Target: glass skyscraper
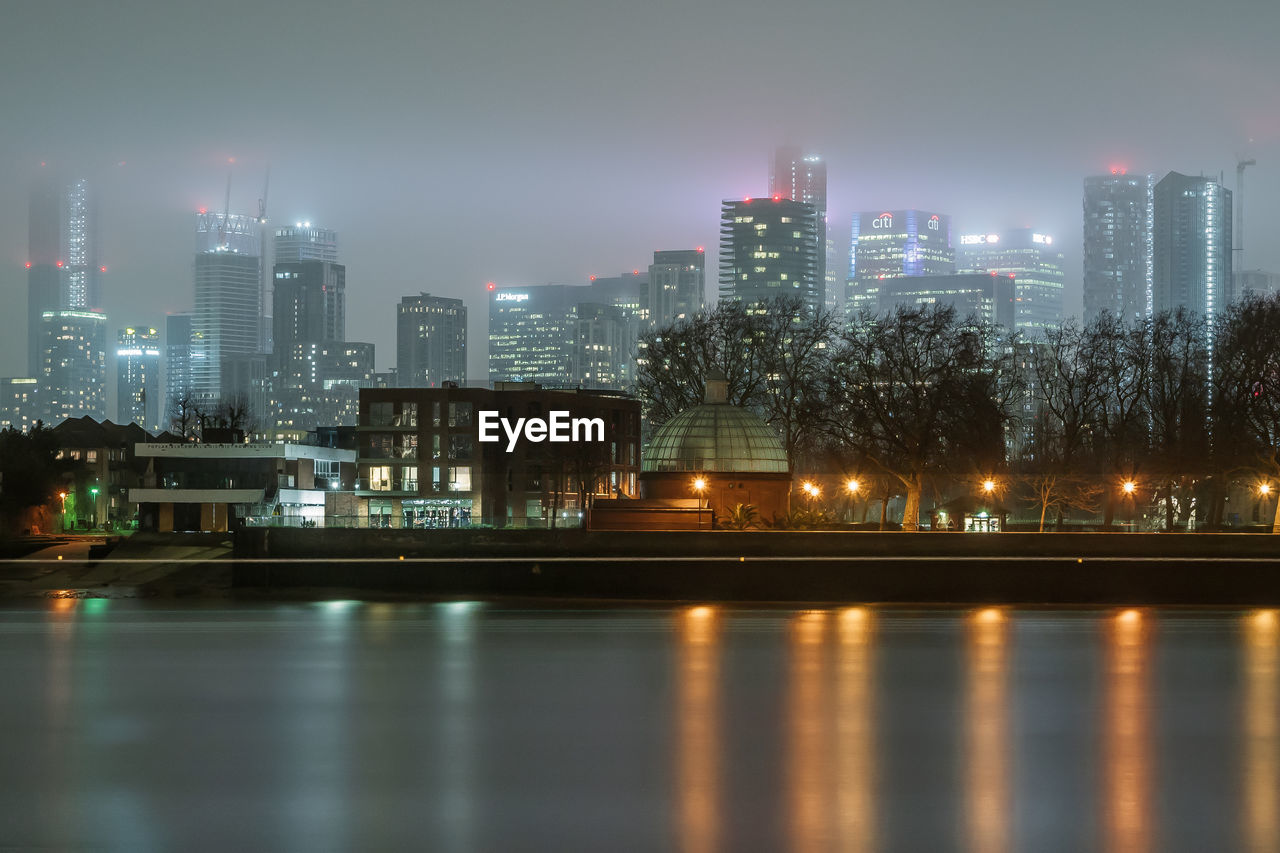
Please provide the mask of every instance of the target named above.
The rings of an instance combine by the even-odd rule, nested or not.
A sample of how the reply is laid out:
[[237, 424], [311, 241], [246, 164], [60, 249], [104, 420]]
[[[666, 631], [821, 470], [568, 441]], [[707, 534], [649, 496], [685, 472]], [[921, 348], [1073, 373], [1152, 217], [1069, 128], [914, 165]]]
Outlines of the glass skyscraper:
[[1211, 320], [1220, 315], [1234, 299], [1232, 271], [1232, 193], [1214, 179], [1170, 172], [1156, 184], [1154, 191], [1154, 266], [1153, 309], [1156, 313], [1185, 307]]
[[155, 328], [139, 327], [128, 327], [118, 332], [116, 355], [117, 393], [117, 424], [135, 423], [151, 432], [159, 431], [161, 410], [159, 373], [161, 356], [159, 333]]
[[1153, 308], [1153, 253], [1154, 177], [1150, 175], [1130, 175], [1118, 168], [1110, 174], [1087, 177], [1084, 182], [1083, 217], [1083, 281], [1084, 319], [1088, 323], [1106, 310], [1130, 323], [1151, 315]]
[[750, 304], [768, 301], [780, 296], [799, 296], [811, 315], [825, 307], [822, 284], [818, 277], [817, 213], [813, 204], [791, 200], [776, 195], [769, 198], [751, 198], [723, 201], [721, 216], [719, 275], [719, 294], [721, 299], [730, 299]]
[[1060, 325], [1063, 319], [1064, 257], [1052, 236], [1029, 228], [1019, 228], [997, 233], [961, 235], [958, 241], [957, 272], [991, 273], [1014, 278], [1015, 329], [1027, 337], [1035, 337], [1046, 329]]
[[849, 273], [847, 283], [846, 315], [852, 323], [862, 311], [872, 314], [879, 312], [879, 297], [882, 280], [902, 276], [947, 275], [956, 271], [950, 216], [919, 210], [909, 209], [876, 211], [854, 214], [852, 221]]

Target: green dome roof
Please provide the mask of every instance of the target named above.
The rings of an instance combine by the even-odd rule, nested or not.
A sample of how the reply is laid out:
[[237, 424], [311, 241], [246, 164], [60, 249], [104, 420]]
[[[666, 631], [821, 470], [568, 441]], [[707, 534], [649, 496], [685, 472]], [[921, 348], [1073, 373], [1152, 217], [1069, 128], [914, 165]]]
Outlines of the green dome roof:
[[760, 418], [747, 410], [721, 403], [708, 403], [686, 410], [659, 427], [642, 458], [642, 472], [739, 473], [788, 473], [785, 450], [777, 434]]

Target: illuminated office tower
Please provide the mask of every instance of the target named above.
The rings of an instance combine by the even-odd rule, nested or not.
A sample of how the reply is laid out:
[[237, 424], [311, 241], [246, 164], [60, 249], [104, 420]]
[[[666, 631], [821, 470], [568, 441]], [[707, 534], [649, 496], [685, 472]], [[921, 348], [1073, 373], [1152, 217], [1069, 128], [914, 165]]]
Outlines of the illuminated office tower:
[[346, 340], [345, 316], [345, 266], [327, 261], [309, 260], [276, 263], [273, 268], [272, 315], [274, 348], [277, 355], [295, 343]]
[[663, 328], [690, 318], [705, 307], [705, 252], [701, 248], [692, 250], [655, 251], [644, 295], [642, 311], [648, 326], [652, 328]]
[[39, 383], [35, 377], [15, 377], [13, 378], [0, 378], [0, 430], [11, 428], [25, 433], [42, 415], [39, 399]]
[[846, 315], [851, 322], [863, 311], [873, 314], [878, 311], [881, 282], [885, 279], [903, 276], [944, 275], [954, 273], [956, 269], [950, 216], [925, 211], [909, 209], [905, 210], [869, 212], [855, 214], [852, 219], [850, 261], [845, 304]]
[[934, 305], [953, 307], [960, 318], [974, 317], [1005, 332], [1013, 330], [1015, 322], [1015, 277], [1011, 274], [966, 273], [962, 274], [890, 277], [882, 280], [879, 295], [878, 314], [890, 313], [897, 306], [917, 307]]
[[197, 254], [195, 260], [195, 307], [193, 319], [191, 361], [191, 385], [195, 396], [207, 404], [219, 401], [231, 388], [224, 386], [222, 373], [227, 362], [234, 357], [260, 352], [261, 294], [259, 260], [257, 256], [223, 250]]
[[1046, 329], [1061, 325], [1063, 317], [1064, 258], [1052, 236], [1025, 227], [997, 233], [962, 235], [958, 239], [957, 265], [959, 272], [994, 273], [1004, 276], [1014, 275], [1015, 301], [1015, 329], [1028, 338], [1039, 336]]
[[28, 371], [37, 376], [43, 368], [43, 355], [40, 350], [44, 312], [62, 310], [95, 310], [101, 308], [101, 276], [105, 269], [99, 265], [95, 206], [88, 182], [82, 179], [62, 186], [53, 175], [44, 175], [32, 189], [29, 206], [28, 258], [26, 262], [28, 293]]
[[1157, 313], [1184, 307], [1212, 321], [1223, 313], [1234, 299], [1232, 271], [1232, 193], [1211, 177], [1192, 177], [1171, 171], [1156, 184], [1154, 191], [1153, 280], [1153, 310]]
[[489, 286], [489, 381], [531, 381], [550, 387], [625, 388], [634, 370], [632, 355], [626, 345], [630, 339], [629, 322], [622, 309], [608, 300], [611, 295], [607, 281], [603, 291], [590, 286], [547, 285], [516, 288]]
[[176, 313], [165, 316], [165, 418], [173, 411], [175, 402], [192, 392], [191, 357], [192, 347], [193, 317], [192, 313]]
[[1111, 174], [1087, 177], [1084, 181], [1083, 219], [1083, 282], [1084, 320], [1089, 323], [1106, 310], [1129, 323], [1151, 316], [1153, 308], [1153, 274], [1154, 175], [1128, 175], [1124, 169], [1115, 169]]
[[749, 304], [772, 300], [780, 296], [799, 296], [811, 315], [824, 307], [822, 285], [818, 277], [817, 222], [815, 207], [811, 204], [778, 197], [726, 200], [722, 205], [720, 242], [719, 297]]
[[272, 242], [273, 253], [272, 257], [273, 263], [280, 263], [300, 261], [322, 261], [332, 263], [338, 263], [338, 241], [336, 231], [313, 225], [309, 222], [300, 222], [293, 225], [277, 226], [274, 230]]
[[92, 311], [60, 310], [44, 312], [42, 319], [40, 394], [45, 423], [54, 426], [66, 418], [86, 415], [102, 421], [106, 415], [106, 338], [107, 319], [104, 313]]
[[116, 351], [117, 397], [117, 424], [136, 423], [151, 433], [160, 430], [160, 389], [159, 374], [161, 355], [159, 333], [155, 328], [129, 327], [118, 332], [118, 345]]
[[816, 276], [823, 295], [822, 304], [833, 311], [841, 306], [840, 289], [835, 286], [833, 265], [829, 263], [832, 246], [827, 233], [827, 167], [820, 156], [804, 154], [800, 148], [793, 146], [776, 148], [771, 166], [769, 195], [812, 204], [816, 213], [815, 255], [816, 259]]
[[446, 381], [465, 383], [467, 356], [467, 309], [462, 300], [422, 294], [402, 297], [396, 312], [396, 382], [402, 387], [439, 387]]

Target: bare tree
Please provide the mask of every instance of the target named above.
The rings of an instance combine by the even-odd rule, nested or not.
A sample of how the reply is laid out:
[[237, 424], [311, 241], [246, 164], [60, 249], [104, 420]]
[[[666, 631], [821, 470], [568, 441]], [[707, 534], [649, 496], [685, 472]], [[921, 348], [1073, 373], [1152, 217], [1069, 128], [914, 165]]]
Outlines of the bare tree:
[[1150, 418], [1151, 428], [1150, 450], [1146, 465], [1163, 495], [1167, 531], [1188, 520], [1194, 487], [1208, 473], [1209, 447], [1208, 402], [1209, 381], [1206, 327], [1205, 320], [1180, 307], [1174, 312], [1164, 312], [1148, 321], [1150, 347], [1148, 352], [1149, 366], [1143, 387], [1144, 407]]
[[860, 450], [879, 470], [899, 481], [906, 492], [903, 529], [918, 530], [920, 509], [926, 478], [947, 471], [970, 470], [997, 465], [1004, 459], [1004, 427], [1009, 416], [1002, 404], [1001, 376], [1013, 373], [1002, 348], [997, 348], [992, 330], [972, 318], [958, 321], [954, 308], [933, 306], [914, 308], [900, 306], [892, 313], [876, 318], [865, 317], [842, 336], [828, 370], [826, 425], [836, 444]]
[[[1231, 306], [1214, 330], [1213, 357], [1212, 443], [1216, 469], [1227, 473], [1245, 471], [1268, 478], [1280, 478], [1280, 293], [1261, 296], [1251, 294]], [[1278, 504], [1278, 511], [1272, 522], [1273, 533], [1280, 533], [1280, 508]], [[1216, 511], [1210, 521], [1216, 521], [1222, 503], [1218, 498]]]

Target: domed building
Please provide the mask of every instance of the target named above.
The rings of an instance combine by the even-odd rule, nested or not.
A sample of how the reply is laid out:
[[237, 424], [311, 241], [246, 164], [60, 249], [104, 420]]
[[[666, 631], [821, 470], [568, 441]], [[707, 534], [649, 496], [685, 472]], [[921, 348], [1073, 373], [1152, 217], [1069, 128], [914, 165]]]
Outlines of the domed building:
[[786, 514], [789, 504], [790, 478], [785, 450], [776, 432], [756, 414], [727, 402], [727, 380], [714, 376], [706, 382], [704, 403], [685, 411], [660, 426], [642, 454], [639, 481], [641, 500], [597, 502], [592, 527], [618, 529], [709, 529], [738, 504], [753, 506], [761, 520]]

